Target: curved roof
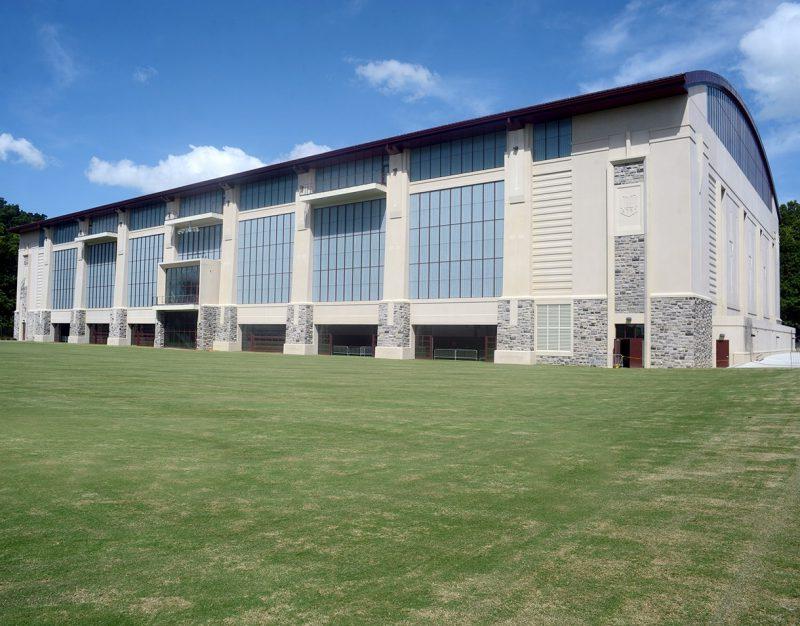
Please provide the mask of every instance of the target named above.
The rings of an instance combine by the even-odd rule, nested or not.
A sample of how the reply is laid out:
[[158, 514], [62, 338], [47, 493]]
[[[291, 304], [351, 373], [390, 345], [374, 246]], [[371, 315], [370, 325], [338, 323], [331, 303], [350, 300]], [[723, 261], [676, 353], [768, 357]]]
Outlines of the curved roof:
[[732, 85], [721, 75], [705, 70], [687, 72], [684, 76], [687, 89], [696, 85], [711, 85], [721, 90], [730, 96], [742, 113], [755, 139], [768, 176], [773, 201], [778, 209], [778, 200], [773, 177], [762, 139], [752, 116], [744, 100]]
[[271, 175], [305, 170], [309, 168], [378, 154], [395, 153], [404, 149], [483, 132], [520, 128], [527, 124], [594, 112], [679, 95], [686, 95], [690, 87], [701, 84], [713, 85], [728, 93], [741, 109], [753, 132], [766, 167], [773, 197], [777, 205], [777, 197], [772, 176], [761, 139], [751, 115], [740, 95], [722, 76], [708, 71], [694, 71], [647, 81], [498, 113], [368, 142], [311, 156], [270, 165], [255, 169], [132, 198], [12, 228], [11, 232], [23, 232], [65, 221], [109, 213], [119, 209], [131, 208], [173, 197], [206, 191], [220, 186], [246, 182]]

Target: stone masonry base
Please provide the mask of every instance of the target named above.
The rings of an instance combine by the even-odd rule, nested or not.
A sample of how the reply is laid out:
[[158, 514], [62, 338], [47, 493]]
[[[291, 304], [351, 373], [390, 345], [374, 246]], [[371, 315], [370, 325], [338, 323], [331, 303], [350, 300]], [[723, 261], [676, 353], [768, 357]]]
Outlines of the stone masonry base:
[[696, 297], [652, 297], [650, 311], [651, 322], [650, 335], [651, 339], [650, 356], [650, 367], [665, 368], [713, 367], [713, 352], [712, 303], [704, 299]]
[[71, 313], [70, 324], [70, 332], [68, 340], [69, 343], [88, 343], [89, 339], [86, 322], [86, 310], [82, 309], [73, 309]]
[[377, 337], [377, 344], [375, 354], [376, 358], [401, 359], [414, 359], [414, 351], [411, 340], [410, 303], [400, 301], [398, 302], [383, 302], [379, 304], [379, 321]]

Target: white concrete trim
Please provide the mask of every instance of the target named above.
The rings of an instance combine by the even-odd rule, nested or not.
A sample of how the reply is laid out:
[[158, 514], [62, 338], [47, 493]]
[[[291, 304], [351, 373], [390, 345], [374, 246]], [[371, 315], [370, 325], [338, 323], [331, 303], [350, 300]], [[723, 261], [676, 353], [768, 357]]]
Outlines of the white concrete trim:
[[535, 356], [534, 351], [522, 350], [495, 350], [494, 355], [494, 363], [497, 364], [522, 365], [532, 365], [535, 361]]
[[201, 214], [183, 217], [179, 217], [165, 220], [165, 226], [171, 226], [176, 228], [185, 227], [198, 227], [210, 225], [221, 224], [223, 221], [223, 215], [220, 213], [207, 212]]
[[77, 243], [96, 244], [109, 242], [117, 240], [118, 236], [116, 232], [105, 231], [100, 233], [91, 234], [79, 236], [75, 238], [75, 242]]
[[318, 207], [348, 203], [382, 198], [386, 197], [387, 189], [386, 185], [374, 182], [365, 184], [321, 192], [306, 194], [302, 194], [298, 196], [299, 201], [308, 204], [313, 207]]
[[375, 358], [395, 360], [410, 360], [415, 358], [415, 349], [412, 347], [400, 347], [376, 346], [375, 351]]

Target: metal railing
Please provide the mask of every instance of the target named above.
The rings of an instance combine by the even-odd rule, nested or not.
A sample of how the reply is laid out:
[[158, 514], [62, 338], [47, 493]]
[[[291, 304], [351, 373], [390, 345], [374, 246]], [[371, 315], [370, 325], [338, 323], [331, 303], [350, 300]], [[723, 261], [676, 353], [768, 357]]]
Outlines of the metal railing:
[[174, 293], [154, 298], [154, 305], [166, 305], [195, 304], [199, 304], [199, 291], [196, 292], [188, 293]]

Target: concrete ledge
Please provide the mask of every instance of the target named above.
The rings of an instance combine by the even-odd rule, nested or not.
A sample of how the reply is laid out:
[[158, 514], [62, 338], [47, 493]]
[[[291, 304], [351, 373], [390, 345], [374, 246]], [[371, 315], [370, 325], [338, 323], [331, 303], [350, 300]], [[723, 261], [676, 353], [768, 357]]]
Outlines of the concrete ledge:
[[36, 342], [53, 342], [54, 340], [54, 336], [55, 335], [52, 334], [48, 335], [34, 335], [33, 337], [33, 341]]
[[501, 364], [526, 365], [532, 365], [534, 362], [534, 351], [500, 350], [496, 350], [494, 354], [494, 362]]
[[313, 344], [296, 344], [284, 343], [284, 354], [293, 355], [313, 355], [317, 354], [317, 347]]
[[131, 346], [130, 338], [126, 337], [109, 337], [107, 341], [107, 345], [112, 346]]
[[89, 335], [76, 336], [70, 335], [68, 337], [68, 343], [73, 344], [89, 344]]
[[215, 340], [212, 345], [212, 350], [216, 351], [233, 352], [241, 352], [241, 346], [238, 341], [219, 341]]
[[399, 360], [409, 360], [415, 358], [415, 349], [412, 347], [400, 347], [378, 346], [375, 349], [375, 358]]

